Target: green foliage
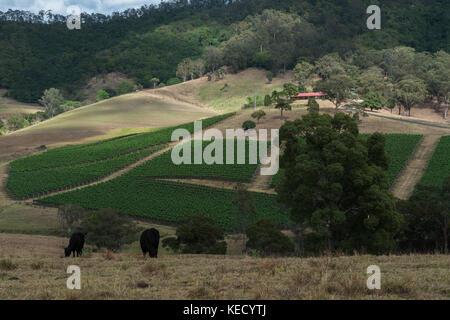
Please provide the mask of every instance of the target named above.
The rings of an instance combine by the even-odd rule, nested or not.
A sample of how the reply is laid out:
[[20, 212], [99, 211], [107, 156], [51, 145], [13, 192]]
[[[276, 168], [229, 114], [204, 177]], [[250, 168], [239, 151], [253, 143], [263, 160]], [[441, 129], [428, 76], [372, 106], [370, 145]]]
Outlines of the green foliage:
[[[411, 78], [402, 80], [395, 85], [395, 97], [398, 102], [403, 106], [410, 116], [411, 109], [413, 105], [421, 103], [425, 100], [426, 94], [426, 85], [422, 80], [414, 78]], [[399, 111], [400, 114], [400, 108]]]
[[179, 251], [186, 254], [226, 254], [227, 246], [226, 242], [224, 240], [224, 231], [214, 223], [214, 220], [206, 216], [198, 214], [199, 215], [193, 215], [181, 220], [181, 225], [177, 227], [176, 234], [177, 238], [169, 238], [163, 240], [163, 246], [168, 247], [175, 251]]
[[155, 77], [151, 79], [151, 83], [153, 84], [153, 88], [157, 88], [155, 87], [159, 84], [157, 83], [160, 83], [160, 79]]
[[252, 60], [252, 64], [257, 67], [263, 68], [267, 70], [271, 69], [273, 64], [272, 57], [270, 52], [266, 50], [261, 51], [263, 52], [257, 52], [253, 55]]
[[360, 105], [364, 108], [370, 108], [371, 111], [376, 110], [380, 110], [385, 103], [386, 105], [386, 100], [378, 93], [374, 93], [368, 92], [370, 93], [365, 94], [363, 98], [363, 102]]
[[111, 98], [117, 96], [118, 94], [116, 90], [111, 88], [106, 88], [103, 90], [107, 92], [106, 93], [110, 96], [108, 97]]
[[386, 134], [385, 137], [386, 141], [385, 146], [385, 150], [389, 158], [389, 167], [386, 172], [390, 185], [392, 185], [397, 177], [400, 173], [404, 167], [408, 159], [411, 155], [415, 148], [422, 138], [421, 135], [393, 134]]
[[249, 224], [253, 223], [257, 215], [256, 207], [251, 193], [247, 189], [243, 184], [239, 184], [235, 187], [236, 193], [233, 199], [233, 204], [237, 207], [235, 212], [237, 225], [236, 226], [236, 230], [240, 232], [241, 234], [245, 234]]
[[116, 90], [118, 96], [119, 95], [130, 93], [134, 91], [135, 89], [135, 85], [131, 82], [126, 80], [122, 82], [121, 82]]
[[266, 75], [266, 77], [269, 82], [269, 83], [273, 83], [272, 82], [274, 76], [273, 73], [269, 71]]
[[52, 191], [56, 191], [96, 181], [110, 174], [136, 162], [143, 158], [160, 149], [165, 147], [165, 145], [160, 145], [137, 152], [105, 160], [85, 164], [48, 169], [42, 169], [37, 171], [15, 172], [10, 174], [7, 181], [7, 188], [15, 198], [20, 199], [44, 194]]
[[86, 239], [87, 243], [95, 244], [99, 248], [104, 248], [115, 251], [121, 248], [122, 246], [136, 241], [136, 236], [139, 231], [137, 224], [132, 219], [118, 214], [110, 209], [102, 209], [98, 211], [89, 212], [82, 221], [80, 228], [82, 232], [87, 233]]
[[109, 99], [110, 97], [109, 93], [107, 91], [103, 90], [99, 90], [96, 96], [96, 101], [100, 101], [102, 100]]
[[251, 117], [257, 119], [258, 123], [260, 120], [260, 119], [266, 116], [266, 114], [263, 109], [262, 111], [261, 109], [257, 111], [256, 111], [251, 114]]
[[323, 56], [317, 60], [315, 64], [316, 66], [316, 70], [319, 75], [323, 80], [327, 80], [333, 76], [339, 75], [343, 75], [345, 72], [344, 63], [337, 53], [328, 54]]
[[[178, 223], [184, 218], [196, 213], [200, 213], [212, 218], [216, 224], [225, 230], [234, 230], [237, 224], [236, 216], [231, 214], [235, 209], [232, 200], [236, 193], [232, 190], [209, 187], [199, 185], [178, 183], [153, 179], [145, 174], [149, 171], [142, 170], [139, 166], [114, 179], [84, 188], [39, 199], [36, 202], [58, 205], [67, 204], [74, 204], [86, 208], [97, 209], [109, 207], [123, 214], [174, 223]], [[257, 211], [256, 219], [269, 218], [278, 226], [286, 225], [288, 219], [287, 215], [278, 208], [275, 196], [268, 194], [251, 192]]]
[[272, 100], [270, 95], [265, 95], [264, 100], [264, 106], [270, 106], [272, 104]]
[[[385, 144], [384, 148], [389, 158], [389, 167], [386, 172], [390, 185], [392, 185], [397, 177], [405, 166], [406, 162], [411, 155], [414, 150], [416, 146], [422, 138], [422, 135], [393, 134], [385, 134]], [[281, 182], [282, 177], [284, 170], [280, 169], [277, 174], [273, 176], [271, 186], [273, 187], [278, 186]], [[369, 135], [363, 134], [362, 137], [370, 137]]]
[[[68, 93], [83, 85], [82, 80], [100, 73], [121, 72], [143, 84], [151, 85], [151, 77], [156, 76], [164, 82], [175, 75], [178, 64], [185, 58], [197, 59], [204, 52], [206, 69], [213, 72], [223, 65], [230, 65], [235, 71], [255, 65], [252, 57], [259, 52], [268, 52], [272, 60], [272, 70], [277, 71], [295, 67], [296, 61], [312, 61], [331, 52], [338, 52], [345, 60], [343, 68], [349, 75], [354, 73], [346, 64], [351, 60], [367, 69], [383, 60], [388, 75], [398, 81], [412, 66], [427, 60], [414, 61], [410, 51], [403, 49], [374, 53], [374, 48], [378, 50], [403, 45], [414, 47], [418, 52], [429, 51], [450, 50], [446, 20], [447, 2], [418, 0], [412, 5], [400, 5], [393, 1], [383, 4], [383, 13], [390, 18], [384, 20], [382, 30], [372, 31], [355, 24], [355, 20], [364, 21], [367, 17], [364, 9], [368, 6], [362, 0], [337, 2], [330, 0], [312, 1], [306, 3], [293, 0], [272, 1], [268, 0], [228, 1], [202, 1], [166, 1], [158, 6], [148, 6], [107, 16], [95, 14], [82, 14], [84, 28], [75, 32], [61, 31], [61, 22], [66, 18], [53, 13], [43, 15], [14, 10], [1, 13], [2, 33], [4, 37], [0, 39], [1, 56], [0, 63], [0, 87], [8, 87], [11, 96], [22, 101], [36, 102], [46, 88], [57, 87]], [[319, 74], [326, 77], [335, 62], [341, 63], [340, 59], [330, 59], [332, 64], [318, 63]], [[53, 40], [43, 45], [42, 38]], [[358, 53], [358, 57], [348, 57], [352, 53]], [[430, 74], [445, 75], [434, 71]]]
[[450, 173], [450, 136], [442, 136], [436, 148], [420, 182], [422, 184], [427, 185], [431, 185], [442, 186], [444, 180]]
[[316, 85], [317, 90], [326, 93], [330, 99], [335, 105], [337, 110], [340, 104], [350, 97], [350, 90], [354, 85], [354, 81], [348, 76], [344, 74], [331, 74], [327, 79], [323, 81], [319, 81]]
[[51, 88], [46, 90], [45, 90], [43, 95], [40, 100], [39, 98], [39, 103], [44, 106], [46, 110], [50, 115], [52, 117], [58, 113], [62, 112], [63, 111], [59, 109], [64, 102], [65, 101], [63, 95], [61, 94], [59, 89]]
[[182, 79], [183, 83], [187, 80], [190, 75], [192, 81], [195, 72], [194, 68], [194, 64], [192, 60], [189, 58], [184, 58], [178, 65], [178, 66], [176, 74], [177, 77]]
[[307, 105], [307, 111], [310, 113], [318, 113], [320, 107], [317, 101], [313, 98], [311, 99], [309, 99]]
[[268, 219], [263, 219], [249, 226], [246, 233], [248, 238], [246, 245], [247, 250], [250, 249], [254, 250], [263, 256], [274, 255], [283, 255], [292, 254], [295, 248], [293, 242], [279, 230], [276, 227], [272, 221]]
[[13, 114], [8, 118], [7, 123], [8, 129], [11, 131], [13, 131], [21, 129], [30, 124], [26, 122], [26, 120], [22, 114]]
[[64, 110], [65, 111], [69, 111], [78, 108], [82, 106], [81, 102], [77, 101], [68, 100], [63, 103], [62, 107]]
[[280, 128], [280, 142], [286, 142], [286, 148], [281, 159], [281, 166], [285, 171], [281, 185], [277, 188], [280, 201], [290, 209], [292, 220], [315, 234], [317, 238], [325, 239], [329, 251], [342, 250], [348, 252], [355, 250], [377, 253], [390, 252], [395, 246], [394, 236], [400, 227], [402, 217], [395, 209], [394, 199], [389, 192], [389, 183], [382, 166], [386, 157], [384, 149], [380, 143], [383, 139], [379, 136], [367, 140], [359, 138], [357, 123], [349, 116], [339, 112], [334, 116], [311, 113], [293, 122], [288, 121]]
[[242, 128], [245, 130], [247, 130], [255, 128], [256, 126], [255, 122], [250, 120], [245, 121], [242, 125]]
[[450, 227], [450, 175], [446, 175], [442, 186], [430, 185], [419, 185], [414, 193], [408, 201], [402, 201], [398, 204], [399, 210], [405, 215], [405, 223], [402, 231], [399, 236], [400, 244], [400, 250], [410, 252], [434, 252], [438, 251], [448, 255], [448, 245], [450, 237], [449, 231]]
[[285, 90], [284, 90], [280, 92], [275, 91], [272, 93], [271, 100], [273, 104], [274, 104], [276, 109], [280, 109], [280, 117], [283, 118], [283, 111], [287, 110], [291, 110], [292, 108], [291, 103], [292, 105], [293, 101], [290, 97], [292, 92], [297, 91], [291, 86], [285, 86]]
[[357, 86], [357, 90], [359, 94], [364, 96], [369, 93], [384, 94], [387, 89], [387, 85], [383, 73], [383, 69], [376, 67], [371, 67], [364, 72], [358, 80]]
[[315, 70], [314, 66], [307, 62], [298, 62], [294, 69], [294, 77], [297, 82], [298, 80], [299, 85], [300, 85], [304, 86], [307, 82], [307, 81], [314, 71]]
[[298, 93], [298, 86], [295, 85], [291, 83], [286, 83], [284, 84], [283, 85], [283, 93], [284, 91], [285, 95], [290, 96], [297, 95]]
[[[217, 139], [212, 142], [206, 140], [196, 149], [195, 142], [191, 141], [187, 142], [182, 146], [188, 150], [190, 149], [189, 163], [174, 164], [172, 160], [172, 152], [177, 152], [178, 156], [178, 151], [169, 150], [161, 155], [150, 160], [141, 166], [139, 170], [145, 175], [150, 177], [171, 178], [219, 179], [223, 180], [249, 182], [254, 175], [260, 161], [259, 157], [255, 159], [255, 163], [250, 163], [250, 150], [253, 148], [248, 140], [234, 140], [234, 164], [226, 164], [227, 148], [227, 143], [233, 144], [233, 140], [221, 140]], [[194, 159], [196, 150], [201, 150], [202, 154], [210, 154], [214, 157], [219, 149], [222, 151], [223, 157], [219, 157], [216, 163], [209, 164], [204, 162], [201, 164], [194, 164]], [[238, 164], [238, 148], [241, 144], [245, 147], [244, 164]], [[183, 150], [179, 150], [180, 157], [183, 153]], [[255, 148], [259, 151], [259, 142]], [[215, 146], [217, 146], [217, 150], [212, 150]]]
[[[249, 108], [254, 108], [255, 106], [255, 96], [248, 96], [247, 98], [247, 102], [243, 107], [244, 109]], [[257, 95], [256, 98], [256, 107], [264, 105], [264, 100], [263, 96]]]
[[177, 84], [181, 83], [181, 80], [178, 78], [171, 78], [167, 81], [166, 85], [168, 86]]
[[86, 210], [80, 207], [71, 205], [69, 204], [58, 207], [58, 219], [61, 231], [69, 235], [75, 230], [80, 229], [81, 223], [84, 217], [86, 216], [87, 212]]

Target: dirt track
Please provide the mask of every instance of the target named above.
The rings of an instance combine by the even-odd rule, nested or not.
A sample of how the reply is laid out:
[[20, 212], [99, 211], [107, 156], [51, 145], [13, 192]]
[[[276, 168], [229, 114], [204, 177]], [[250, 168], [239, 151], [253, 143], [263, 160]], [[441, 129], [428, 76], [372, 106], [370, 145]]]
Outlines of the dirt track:
[[392, 187], [391, 190], [394, 196], [404, 200], [408, 199], [417, 184], [420, 180], [426, 168], [435, 148], [439, 142], [440, 136], [436, 135], [426, 135], [417, 146], [414, 152], [403, 170], [397, 178]]

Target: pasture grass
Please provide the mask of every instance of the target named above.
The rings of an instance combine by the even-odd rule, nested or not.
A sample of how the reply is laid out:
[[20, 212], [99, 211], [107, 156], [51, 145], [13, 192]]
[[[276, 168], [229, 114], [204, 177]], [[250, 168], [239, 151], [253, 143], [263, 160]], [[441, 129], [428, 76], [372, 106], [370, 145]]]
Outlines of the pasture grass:
[[247, 103], [247, 97], [250, 96], [254, 97], [255, 93], [263, 97], [268, 94], [270, 95], [274, 90], [281, 90], [283, 83], [292, 81], [289, 74], [284, 78], [281, 76], [273, 79], [272, 83], [268, 83], [265, 71], [251, 68], [237, 74], [228, 74], [223, 80], [206, 82], [200, 85], [194, 94], [201, 103], [217, 110], [229, 112], [241, 109], [243, 105]]
[[[387, 299], [450, 299], [449, 285], [450, 277], [448, 270], [450, 259], [449, 255], [359, 256], [329, 256], [306, 258], [263, 258], [244, 256], [176, 255], [160, 255], [157, 260], [143, 259], [141, 255], [129, 254], [115, 254], [115, 258], [106, 257], [103, 253], [94, 253], [90, 257], [74, 258], [30, 257], [10, 258], [7, 265], [13, 264], [17, 267], [1, 271], [0, 299], [99, 299], [258, 299], [366, 299], [370, 300]], [[67, 290], [66, 285], [67, 277], [66, 270], [71, 263], [80, 266], [82, 278], [81, 290]], [[381, 270], [381, 290], [368, 290], [366, 286], [368, 275], [366, 271], [368, 265], [378, 265]]]
[[0, 208], [0, 232], [7, 233], [37, 234], [44, 235], [59, 235], [60, 233], [58, 226], [58, 222], [56, 213], [58, 209], [40, 208], [18, 203], [14, 203], [14, 204]]

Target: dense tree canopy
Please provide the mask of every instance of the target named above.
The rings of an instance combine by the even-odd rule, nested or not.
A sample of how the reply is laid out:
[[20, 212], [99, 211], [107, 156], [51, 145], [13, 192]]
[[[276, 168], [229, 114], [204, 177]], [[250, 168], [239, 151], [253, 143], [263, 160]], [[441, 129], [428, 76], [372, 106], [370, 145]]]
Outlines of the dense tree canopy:
[[292, 122], [288, 121], [280, 128], [280, 139], [284, 144], [285, 150], [280, 163], [285, 172], [282, 182], [278, 188], [279, 200], [290, 209], [292, 220], [303, 226], [306, 247], [315, 246], [318, 251], [337, 251], [353, 252], [353, 250], [375, 253], [388, 252], [396, 247], [394, 237], [400, 227], [403, 217], [396, 211], [394, 200], [388, 189], [389, 185], [384, 171], [387, 167], [388, 162], [384, 149], [384, 135], [376, 134], [366, 140], [358, 136], [357, 123], [349, 116], [339, 112], [333, 117], [327, 114], [310, 113]]
[[[205, 53], [205, 65], [197, 65], [196, 70], [216, 69], [225, 64], [237, 70], [253, 66], [260, 66], [276, 72], [295, 67], [299, 58], [310, 63], [327, 54], [335, 53], [324, 58], [317, 64], [319, 74], [325, 78], [330, 71], [329, 61], [337, 60], [344, 64], [336, 70], [345, 72], [350, 76], [359, 70], [348, 66], [353, 65], [363, 69], [373, 66], [380, 66], [393, 81], [399, 81], [406, 73], [413, 72], [419, 62], [428, 70], [429, 54], [415, 54], [413, 48], [418, 52], [424, 51], [435, 52], [450, 49], [448, 16], [450, 2], [442, 0], [408, 0], [383, 3], [383, 26], [382, 30], [370, 31], [365, 27], [366, 9], [369, 4], [366, 0], [346, 0], [337, 2], [330, 0], [305, 1], [291, 0], [272, 1], [268, 0], [189, 0], [163, 1], [159, 6], [151, 5], [106, 16], [101, 14], [82, 14], [82, 28], [78, 30], [67, 30], [64, 16], [42, 11], [37, 14], [14, 10], [0, 13], [0, 86], [8, 88], [11, 96], [23, 101], [37, 101], [48, 88], [59, 88], [68, 99], [77, 100], [77, 89], [94, 75], [115, 71], [124, 73], [145, 87], [156, 86], [152, 79], [156, 78], [165, 83], [175, 76], [178, 65], [183, 59], [190, 58], [195, 61]], [[446, 96], [446, 70], [439, 67], [445, 65], [445, 56], [440, 64], [432, 64], [428, 86], [442, 97]], [[395, 48], [400, 45], [411, 47]]]

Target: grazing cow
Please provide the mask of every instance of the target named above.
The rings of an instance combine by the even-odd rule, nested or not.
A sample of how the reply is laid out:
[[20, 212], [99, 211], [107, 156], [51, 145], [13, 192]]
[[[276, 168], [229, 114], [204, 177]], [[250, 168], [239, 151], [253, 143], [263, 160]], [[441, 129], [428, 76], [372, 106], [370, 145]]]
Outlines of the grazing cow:
[[153, 228], [150, 229], [148, 229], [143, 232], [140, 238], [140, 242], [142, 251], [145, 259], [145, 257], [147, 252], [149, 253], [150, 258], [157, 258], [159, 242], [160, 236], [159, 231]]
[[82, 255], [82, 252], [85, 240], [85, 234], [84, 234], [80, 232], [75, 232], [77, 233], [72, 234], [71, 239], [70, 237], [69, 245], [65, 250], [65, 256], [68, 258], [73, 251], [73, 257], [75, 257], [75, 252], [77, 253], [77, 257]]

